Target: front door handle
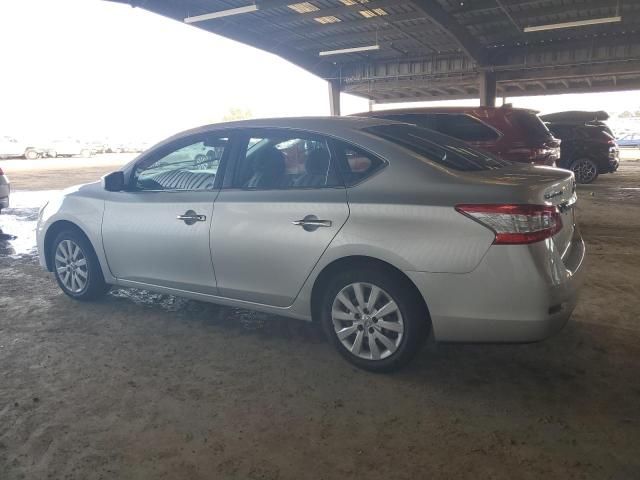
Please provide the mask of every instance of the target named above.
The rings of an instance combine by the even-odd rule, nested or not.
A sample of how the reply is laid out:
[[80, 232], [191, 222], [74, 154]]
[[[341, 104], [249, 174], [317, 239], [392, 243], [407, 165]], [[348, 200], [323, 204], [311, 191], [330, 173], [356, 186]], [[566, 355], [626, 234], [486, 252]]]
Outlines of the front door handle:
[[292, 224], [298, 226], [302, 226], [304, 230], [309, 231], [313, 231], [321, 227], [332, 227], [332, 220], [323, 220], [319, 219], [314, 215], [308, 215], [303, 218], [304, 219], [293, 221]]
[[192, 225], [198, 222], [202, 222], [206, 221], [206, 216], [197, 214], [194, 210], [189, 210], [183, 214], [176, 217], [178, 220], [183, 221], [187, 225]]

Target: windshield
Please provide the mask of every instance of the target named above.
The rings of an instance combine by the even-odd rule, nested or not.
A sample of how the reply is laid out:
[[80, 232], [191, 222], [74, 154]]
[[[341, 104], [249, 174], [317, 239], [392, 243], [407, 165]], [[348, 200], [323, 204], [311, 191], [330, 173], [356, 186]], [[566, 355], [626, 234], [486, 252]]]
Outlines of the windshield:
[[381, 125], [365, 128], [367, 132], [401, 146], [426, 159], [452, 169], [462, 171], [477, 171], [497, 169], [511, 164], [507, 161], [502, 160], [487, 153], [469, 147], [464, 144], [449, 137], [416, 126], [403, 124], [394, 124], [392, 125]]

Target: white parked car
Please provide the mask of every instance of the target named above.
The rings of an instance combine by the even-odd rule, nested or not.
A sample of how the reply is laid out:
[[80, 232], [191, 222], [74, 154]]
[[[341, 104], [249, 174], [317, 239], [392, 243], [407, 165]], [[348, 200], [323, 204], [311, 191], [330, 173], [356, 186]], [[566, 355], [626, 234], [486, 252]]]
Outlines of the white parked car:
[[91, 146], [78, 140], [70, 139], [58, 139], [60, 140], [55, 140], [49, 144], [46, 150], [47, 155], [54, 158], [59, 156], [64, 157], [78, 156], [87, 157], [91, 156], [93, 152]]
[[45, 154], [44, 150], [30, 145], [20, 141], [13, 137], [8, 136], [0, 137], [0, 159], [5, 158], [15, 158], [22, 157], [33, 160], [39, 158]]
[[0, 158], [4, 159], [5, 158], [20, 157], [24, 156], [27, 149], [27, 146], [13, 137], [7, 136], [0, 136]]

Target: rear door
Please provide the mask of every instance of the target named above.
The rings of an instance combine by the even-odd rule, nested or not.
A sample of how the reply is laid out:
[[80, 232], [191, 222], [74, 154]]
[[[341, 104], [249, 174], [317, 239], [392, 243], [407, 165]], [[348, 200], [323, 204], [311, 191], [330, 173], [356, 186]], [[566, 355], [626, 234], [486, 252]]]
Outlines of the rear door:
[[233, 170], [225, 179], [225, 185], [216, 199], [211, 241], [211, 248], [220, 296], [283, 307], [292, 304], [305, 281], [329, 244], [347, 220], [349, 213], [345, 188], [335, 171], [334, 158], [328, 139], [305, 132], [281, 129], [251, 130], [244, 131], [239, 155]]

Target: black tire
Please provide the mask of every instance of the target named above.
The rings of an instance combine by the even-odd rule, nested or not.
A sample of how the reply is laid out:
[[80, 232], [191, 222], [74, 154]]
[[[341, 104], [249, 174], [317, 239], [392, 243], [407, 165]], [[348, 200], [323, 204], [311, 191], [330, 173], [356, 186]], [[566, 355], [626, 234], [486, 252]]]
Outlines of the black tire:
[[596, 180], [599, 174], [599, 170], [596, 163], [592, 160], [585, 157], [576, 160], [572, 162], [569, 169], [574, 172], [575, 177], [577, 183], [582, 184], [587, 184], [591, 183]]
[[37, 151], [30, 149], [26, 151], [24, 155], [25, 159], [32, 160], [38, 159], [40, 156], [40, 155]]
[[[110, 287], [105, 281], [98, 259], [92, 246], [85, 236], [76, 230], [70, 229], [61, 232], [57, 235], [52, 244], [50, 252], [54, 275], [58, 284], [64, 293], [75, 300], [85, 301], [89, 301], [97, 299], [101, 297], [108, 291]], [[82, 256], [86, 261], [86, 278], [84, 286], [74, 291], [66, 285], [58, 268], [56, 253], [60, 244], [66, 242], [65, 246], [69, 245], [68, 241], [79, 247]]]
[[[426, 341], [430, 328], [430, 319], [424, 302], [412, 283], [407, 279], [391, 269], [375, 266], [346, 270], [336, 274], [328, 281], [322, 296], [319, 311], [321, 323], [327, 337], [345, 359], [360, 368], [374, 372], [389, 372], [397, 370], [407, 364], [419, 351]], [[404, 330], [395, 351], [383, 358], [372, 360], [356, 355], [349, 350], [338, 337], [332, 316], [332, 309], [339, 293], [350, 286], [358, 283], [379, 288], [397, 304]], [[381, 332], [379, 323], [377, 333], [372, 330], [375, 326], [370, 323], [368, 327], [358, 325], [357, 327], [365, 337], [361, 341], [363, 346], [367, 342], [366, 348], [372, 356], [369, 346], [370, 338], [366, 330], [377, 335]], [[368, 315], [361, 316], [361, 325], [366, 317], [369, 322], [380, 322], [374, 315], [379, 305], [370, 312], [365, 310], [366, 314], [372, 313], [370, 319]], [[340, 327], [353, 327], [355, 323], [340, 323]], [[362, 296], [366, 300], [370, 300], [371, 289]], [[382, 328], [386, 335], [399, 335]], [[358, 334], [356, 330], [351, 338], [356, 342]], [[384, 347], [379, 341], [376, 345]], [[367, 351], [360, 351], [364, 356]], [[350, 342], [349, 336], [344, 340]], [[392, 352], [388, 348], [385, 353]]]

